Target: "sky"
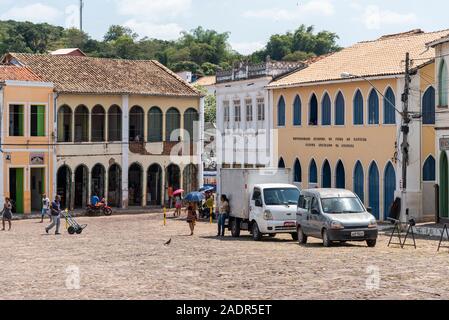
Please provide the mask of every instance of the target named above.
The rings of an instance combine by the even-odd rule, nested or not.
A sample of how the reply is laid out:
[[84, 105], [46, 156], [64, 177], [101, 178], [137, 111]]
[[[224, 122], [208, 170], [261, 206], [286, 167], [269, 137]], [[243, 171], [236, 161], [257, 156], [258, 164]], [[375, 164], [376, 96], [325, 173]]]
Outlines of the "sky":
[[[110, 25], [117, 24], [129, 26], [141, 37], [146, 37], [170, 40], [178, 38], [181, 31], [190, 30], [198, 26], [223, 32], [230, 32], [230, 42], [233, 48], [243, 54], [248, 54], [263, 47], [271, 35], [295, 30], [300, 24], [313, 25], [317, 31], [328, 30], [337, 33], [340, 38], [338, 42], [340, 46], [347, 46], [360, 41], [375, 39], [382, 35], [396, 33], [418, 28], [428, 31], [449, 29], [449, 21], [446, 16], [449, 11], [449, 2], [440, 0], [258, 0], [84, 0], [84, 31], [96, 39], [102, 39]], [[12, 19], [22, 21], [45, 22], [66, 27], [78, 26], [78, 0], [0, 0], [1, 9], [0, 20]]]

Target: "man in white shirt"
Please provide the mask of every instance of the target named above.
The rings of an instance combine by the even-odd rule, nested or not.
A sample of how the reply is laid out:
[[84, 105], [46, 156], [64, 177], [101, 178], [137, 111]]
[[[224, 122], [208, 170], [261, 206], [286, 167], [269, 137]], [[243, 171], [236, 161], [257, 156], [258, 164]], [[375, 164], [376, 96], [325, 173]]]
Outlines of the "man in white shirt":
[[52, 221], [51, 216], [49, 211], [50, 209], [50, 201], [48, 197], [44, 194], [42, 196], [42, 203], [41, 218], [41, 222], [39, 223], [43, 223], [43, 222], [45, 215], [46, 215], [50, 216], [50, 222]]

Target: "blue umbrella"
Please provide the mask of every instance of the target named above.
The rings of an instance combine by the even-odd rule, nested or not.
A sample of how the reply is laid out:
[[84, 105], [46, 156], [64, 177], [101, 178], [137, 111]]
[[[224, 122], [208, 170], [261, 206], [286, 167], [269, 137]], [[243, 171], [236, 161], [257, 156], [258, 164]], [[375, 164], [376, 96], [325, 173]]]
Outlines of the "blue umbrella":
[[205, 197], [203, 193], [199, 192], [192, 192], [188, 194], [187, 194], [184, 200], [190, 202], [200, 202], [205, 199]]
[[200, 191], [198, 192], [210, 192], [215, 190], [215, 187], [206, 185], [204, 186], [198, 190]]

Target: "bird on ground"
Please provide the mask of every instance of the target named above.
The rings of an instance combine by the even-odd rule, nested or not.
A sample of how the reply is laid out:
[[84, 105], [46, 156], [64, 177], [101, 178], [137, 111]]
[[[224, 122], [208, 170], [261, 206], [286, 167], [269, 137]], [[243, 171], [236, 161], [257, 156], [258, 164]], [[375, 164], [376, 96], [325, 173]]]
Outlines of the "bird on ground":
[[171, 238], [163, 245], [167, 246], [171, 244], [172, 240]]

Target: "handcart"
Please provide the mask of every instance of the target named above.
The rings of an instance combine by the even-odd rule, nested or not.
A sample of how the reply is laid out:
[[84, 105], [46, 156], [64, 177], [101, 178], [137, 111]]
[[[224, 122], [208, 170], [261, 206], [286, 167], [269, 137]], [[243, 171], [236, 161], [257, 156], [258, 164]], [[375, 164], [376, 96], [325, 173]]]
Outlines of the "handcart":
[[69, 234], [72, 235], [76, 234], [80, 235], [87, 226], [87, 224], [81, 225], [77, 222], [69, 212], [68, 210], [64, 210], [63, 213], [66, 223], [66, 227]]

